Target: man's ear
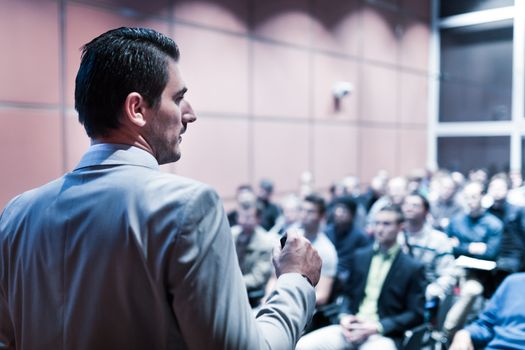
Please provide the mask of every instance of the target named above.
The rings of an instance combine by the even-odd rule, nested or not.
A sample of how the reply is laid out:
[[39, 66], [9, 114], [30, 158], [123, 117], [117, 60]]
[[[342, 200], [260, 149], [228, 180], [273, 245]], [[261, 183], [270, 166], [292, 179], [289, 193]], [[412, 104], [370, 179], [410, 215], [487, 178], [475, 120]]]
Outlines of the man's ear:
[[125, 120], [129, 121], [134, 125], [139, 127], [143, 127], [146, 123], [146, 121], [144, 113], [146, 109], [147, 104], [142, 95], [136, 92], [132, 92], [127, 95], [124, 104], [123, 109]]

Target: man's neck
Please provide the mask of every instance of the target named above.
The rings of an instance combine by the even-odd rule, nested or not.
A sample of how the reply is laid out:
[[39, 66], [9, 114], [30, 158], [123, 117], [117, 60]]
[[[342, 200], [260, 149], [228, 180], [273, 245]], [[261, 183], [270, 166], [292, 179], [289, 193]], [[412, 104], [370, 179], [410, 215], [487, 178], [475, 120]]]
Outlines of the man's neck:
[[396, 241], [392, 241], [394, 242], [390, 242], [380, 243], [379, 246], [379, 250], [384, 253], [388, 252], [396, 243]]
[[306, 238], [311, 241], [315, 240], [316, 236], [317, 237], [319, 229], [319, 225], [312, 225], [312, 227], [304, 229], [305, 238]]
[[419, 232], [423, 229], [425, 222], [424, 220], [408, 220], [404, 223], [406, 224], [405, 229], [408, 233], [415, 233]]
[[335, 230], [338, 235], [346, 235], [352, 228], [352, 222], [347, 223], [337, 224], [335, 226]]
[[121, 128], [105, 136], [101, 136], [95, 137], [91, 139], [91, 145], [103, 143], [116, 144], [121, 144], [133, 146], [144, 150], [156, 157], [156, 156], [153, 150], [144, 138], [140, 134], [136, 134], [133, 130], [130, 130], [125, 128]]
[[243, 228], [241, 231], [241, 235], [246, 236], [252, 236], [254, 234], [255, 230], [255, 228], [251, 229], [253, 228]]
[[479, 218], [483, 215], [485, 211], [482, 209], [478, 209], [480, 210], [471, 211], [468, 215], [471, 219], [475, 220]]

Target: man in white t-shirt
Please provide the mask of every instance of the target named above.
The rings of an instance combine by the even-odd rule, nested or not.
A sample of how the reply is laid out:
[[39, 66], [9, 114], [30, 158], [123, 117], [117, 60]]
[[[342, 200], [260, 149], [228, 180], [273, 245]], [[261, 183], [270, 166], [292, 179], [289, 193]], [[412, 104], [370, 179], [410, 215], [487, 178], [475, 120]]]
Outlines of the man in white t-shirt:
[[325, 212], [325, 202], [323, 198], [316, 194], [312, 194], [305, 197], [300, 206], [300, 224], [304, 232], [304, 236], [311, 242], [313, 247], [317, 250], [323, 262], [321, 272], [321, 277], [316, 289], [316, 295], [317, 305], [323, 305], [327, 303], [329, 299], [336, 274], [338, 261], [337, 252], [333, 244], [325, 234], [321, 230], [321, 226]]

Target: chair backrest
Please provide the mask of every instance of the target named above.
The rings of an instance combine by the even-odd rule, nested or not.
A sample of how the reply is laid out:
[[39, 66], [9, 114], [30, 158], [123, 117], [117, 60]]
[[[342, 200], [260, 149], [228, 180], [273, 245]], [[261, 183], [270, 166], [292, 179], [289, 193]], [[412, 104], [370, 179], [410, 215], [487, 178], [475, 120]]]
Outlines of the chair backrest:
[[430, 330], [428, 325], [424, 324], [419, 326], [405, 332], [403, 340], [401, 350], [422, 350], [424, 343], [429, 339], [427, 339], [430, 335]]

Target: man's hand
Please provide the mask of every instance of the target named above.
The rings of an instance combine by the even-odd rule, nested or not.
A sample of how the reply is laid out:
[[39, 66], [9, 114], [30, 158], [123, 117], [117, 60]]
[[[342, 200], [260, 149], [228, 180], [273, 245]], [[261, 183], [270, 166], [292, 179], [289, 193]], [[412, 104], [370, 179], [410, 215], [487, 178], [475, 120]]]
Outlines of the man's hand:
[[340, 318], [340, 325], [344, 328], [349, 328], [351, 323], [356, 322], [357, 322], [357, 316], [353, 315], [346, 315]]
[[354, 343], [361, 343], [367, 340], [370, 335], [378, 334], [379, 327], [378, 322], [373, 321], [369, 321], [361, 319], [353, 315], [349, 315], [341, 318], [340, 324], [342, 327], [343, 334], [347, 341]]
[[453, 339], [453, 341], [450, 347], [449, 346], [449, 350], [474, 350], [474, 347], [471, 340], [470, 334], [468, 331], [464, 330], [459, 330], [455, 335]]
[[287, 239], [283, 248], [281, 248], [280, 244], [274, 248], [273, 257], [273, 261], [275, 268], [277, 277], [286, 273], [298, 273], [307, 277], [315, 287], [319, 281], [322, 261], [317, 252], [312, 246], [310, 242], [296, 231], [289, 231], [287, 234]]

